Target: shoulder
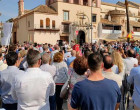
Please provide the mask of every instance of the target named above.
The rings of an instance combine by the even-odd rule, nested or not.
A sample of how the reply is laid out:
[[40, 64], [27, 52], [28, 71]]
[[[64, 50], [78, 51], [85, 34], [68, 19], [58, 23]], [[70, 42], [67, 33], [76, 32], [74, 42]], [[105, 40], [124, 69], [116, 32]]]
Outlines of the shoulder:
[[105, 82], [103, 83], [106, 83], [110, 85], [111, 86], [119, 87], [118, 86], [118, 85], [116, 81], [109, 79], [105, 78], [104, 80]]

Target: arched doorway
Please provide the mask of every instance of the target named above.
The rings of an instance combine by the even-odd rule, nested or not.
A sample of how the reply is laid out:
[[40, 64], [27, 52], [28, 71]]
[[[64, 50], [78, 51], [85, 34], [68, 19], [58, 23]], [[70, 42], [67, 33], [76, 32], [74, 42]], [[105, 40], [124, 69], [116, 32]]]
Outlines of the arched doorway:
[[80, 45], [81, 45], [82, 47], [83, 43], [85, 43], [85, 32], [81, 30], [80, 30], [78, 34], [77, 40]]

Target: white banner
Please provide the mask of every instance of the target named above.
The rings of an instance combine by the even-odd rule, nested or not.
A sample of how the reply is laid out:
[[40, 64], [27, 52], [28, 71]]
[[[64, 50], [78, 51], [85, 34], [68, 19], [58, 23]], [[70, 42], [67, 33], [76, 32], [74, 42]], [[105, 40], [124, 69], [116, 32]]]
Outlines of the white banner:
[[3, 27], [2, 33], [3, 31], [3, 36], [1, 40], [1, 45], [9, 45], [10, 43], [10, 39], [12, 35], [12, 33], [13, 23], [5, 23], [4, 22]]

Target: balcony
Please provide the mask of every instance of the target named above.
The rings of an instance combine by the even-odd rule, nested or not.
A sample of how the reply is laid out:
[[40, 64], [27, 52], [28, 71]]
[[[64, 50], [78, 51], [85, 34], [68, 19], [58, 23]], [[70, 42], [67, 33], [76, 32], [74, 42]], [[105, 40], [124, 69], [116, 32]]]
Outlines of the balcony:
[[121, 34], [123, 32], [120, 30], [107, 30], [103, 29], [102, 32], [102, 33], [107, 34]]
[[43, 27], [41, 26], [40, 28], [40, 25], [36, 24], [34, 25], [34, 29], [30, 29], [29, 31], [60, 31], [60, 29], [59, 28], [51, 27], [53, 28], [49, 27]]

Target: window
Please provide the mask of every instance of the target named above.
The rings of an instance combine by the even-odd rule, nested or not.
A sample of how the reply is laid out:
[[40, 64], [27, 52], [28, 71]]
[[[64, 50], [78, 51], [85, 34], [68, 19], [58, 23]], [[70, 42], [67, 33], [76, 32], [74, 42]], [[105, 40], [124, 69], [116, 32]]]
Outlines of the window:
[[55, 28], [55, 20], [52, 20], [52, 28]]
[[30, 21], [28, 21], [28, 27], [30, 27]]
[[93, 14], [92, 17], [92, 22], [96, 22], [96, 14]]
[[69, 0], [63, 0], [63, 2], [69, 3]]
[[43, 28], [43, 20], [40, 20], [40, 28]]
[[114, 26], [114, 30], [121, 30], [121, 26]]
[[50, 28], [50, 19], [48, 18], [46, 18], [46, 28]]
[[79, 0], [74, 0], [74, 4], [79, 4]]
[[133, 31], [136, 32], [140, 32], [140, 27], [133, 27]]
[[69, 24], [65, 24], [63, 25], [64, 27], [63, 32], [65, 33], [69, 33]]
[[88, 0], [83, 0], [83, 5], [88, 6]]
[[68, 21], [69, 19], [69, 12], [68, 11], [64, 11], [64, 19], [63, 17], [64, 21]]

